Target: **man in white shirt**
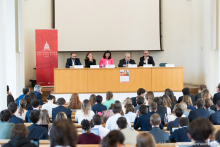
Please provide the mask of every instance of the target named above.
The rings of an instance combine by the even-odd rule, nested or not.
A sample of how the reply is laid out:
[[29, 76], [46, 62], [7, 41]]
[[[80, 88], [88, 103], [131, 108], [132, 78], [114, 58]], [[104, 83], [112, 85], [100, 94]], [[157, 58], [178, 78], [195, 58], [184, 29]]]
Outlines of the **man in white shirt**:
[[[106, 123], [105, 129], [106, 128], [110, 130], [110, 131], [114, 130], [118, 130], [118, 126], [116, 122], [120, 116], [121, 117], [122, 117], [121, 112], [121, 107], [120, 107], [116, 105], [115, 104], [112, 110], [114, 114], [113, 116], [109, 117]], [[128, 125], [128, 129], [132, 130], [130, 121], [129, 119], [125, 117], [127, 119]]]
[[110, 131], [110, 130], [103, 127], [102, 124], [102, 119], [100, 115], [97, 114], [93, 116], [93, 121], [94, 127], [92, 128], [98, 128], [99, 130], [99, 135], [101, 138], [102, 140]]
[[47, 103], [43, 105], [42, 106], [42, 111], [43, 109], [47, 110], [49, 115], [52, 116], [52, 109], [57, 107], [57, 105], [53, 103], [55, 99], [55, 96], [54, 96], [50, 94], [47, 96]]

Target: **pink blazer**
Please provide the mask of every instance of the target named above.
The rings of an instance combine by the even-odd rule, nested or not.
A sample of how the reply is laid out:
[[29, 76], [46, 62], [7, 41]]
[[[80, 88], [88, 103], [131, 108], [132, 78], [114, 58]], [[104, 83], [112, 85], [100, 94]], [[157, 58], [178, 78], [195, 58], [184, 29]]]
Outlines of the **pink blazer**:
[[[106, 67], [107, 62], [105, 61], [107, 60], [102, 57], [100, 60], [99, 66], [101, 67], [103, 63], [103, 66]], [[108, 65], [110, 65], [115, 64], [113, 62], [113, 58], [109, 59], [108, 60]]]

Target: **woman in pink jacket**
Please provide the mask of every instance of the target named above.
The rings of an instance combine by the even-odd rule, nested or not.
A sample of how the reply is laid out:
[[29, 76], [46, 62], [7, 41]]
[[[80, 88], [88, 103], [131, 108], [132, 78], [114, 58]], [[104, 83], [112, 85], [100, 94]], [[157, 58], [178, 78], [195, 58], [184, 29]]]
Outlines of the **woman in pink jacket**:
[[113, 62], [113, 58], [111, 56], [111, 52], [107, 50], [104, 54], [102, 58], [100, 60], [99, 66], [102, 67], [106, 67], [106, 65], [110, 65], [115, 64]]

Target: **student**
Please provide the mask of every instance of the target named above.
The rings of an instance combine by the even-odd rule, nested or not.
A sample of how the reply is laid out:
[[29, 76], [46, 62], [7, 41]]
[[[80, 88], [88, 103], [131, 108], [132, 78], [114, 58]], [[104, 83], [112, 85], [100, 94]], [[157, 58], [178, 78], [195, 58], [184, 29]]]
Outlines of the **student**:
[[183, 114], [183, 110], [181, 108], [177, 108], [176, 110], [175, 108], [175, 114], [177, 118], [173, 121], [170, 121], [167, 125], [167, 131], [170, 130], [170, 133], [172, 131], [172, 129], [171, 131], [172, 127], [179, 127], [178, 120]]
[[52, 116], [52, 109], [57, 107], [57, 105], [53, 103], [55, 98], [56, 97], [50, 94], [47, 96], [47, 103], [43, 105], [42, 106], [42, 111], [44, 109], [48, 111], [49, 116]]
[[110, 91], [109, 90], [106, 94], [106, 101], [102, 104], [105, 105], [107, 107], [107, 111], [111, 105], [112, 104], [116, 103], [115, 102], [115, 100], [113, 98], [113, 93]]
[[161, 97], [162, 101], [163, 101], [163, 105], [162, 106], [167, 108], [167, 115], [170, 115], [171, 113], [172, 104], [171, 100], [168, 95], [163, 95], [163, 97]]
[[72, 111], [76, 111], [81, 109], [81, 101], [79, 99], [79, 95], [77, 93], [73, 93], [71, 96], [71, 97], [68, 104], [68, 109], [70, 109]]
[[33, 108], [31, 104], [31, 100], [32, 102], [30, 95], [25, 95], [23, 99], [25, 99], [27, 103], [26, 106], [26, 110], [33, 110]]
[[20, 119], [25, 120], [25, 117], [27, 112], [26, 107], [27, 103], [26, 99], [21, 99], [19, 102], [19, 107], [17, 111], [16, 110], [15, 114], [18, 118], [22, 118]]
[[31, 101], [35, 99], [37, 99], [36, 93], [33, 91], [29, 93], [30, 99], [31, 97]]
[[129, 104], [125, 105], [125, 115], [123, 115], [129, 119], [131, 123], [135, 123], [134, 122], [136, 118], [136, 113], [134, 113], [134, 108], [132, 104]]
[[48, 112], [46, 109], [44, 109], [40, 111], [40, 119], [38, 124], [41, 125], [49, 125], [50, 124], [50, 120]]
[[28, 127], [27, 127], [29, 131], [28, 137], [26, 138], [31, 139], [48, 139], [48, 135], [47, 131], [49, 131], [44, 127], [40, 126], [36, 123], [38, 123], [40, 119], [40, 111], [36, 110], [33, 110], [29, 115], [29, 117], [31, 121], [33, 124]]
[[42, 92], [41, 91], [42, 87], [39, 85], [35, 85], [33, 93], [34, 91], [36, 95], [38, 100], [40, 101], [40, 105], [43, 105], [44, 104], [42, 100]]
[[149, 133], [142, 133], [138, 135], [137, 140], [137, 147], [156, 147], [156, 143], [154, 138], [153, 135], [152, 135]]
[[176, 97], [174, 95], [172, 90], [168, 88], [169, 89], [166, 89], [164, 94], [169, 96], [171, 100], [172, 104], [172, 106], [171, 111], [172, 111], [177, 102]]
[[134, 107], [135, 113], [136, 113], [140, 106], [140, 105], [144, 104], [144, 97], [140, 96], [137, 96], [136, 100], [137, 106]]
[[[169, 122], [173, 121], [178, 117], [175, 115], [175, 111], [178, 107], [179, 108], [183, 110], [182, 104], [181, 103], [185, 103], [186, 102], [182, 102], [180, 103], [178, 103], [174, 106], [173, 111], [170, 116], [169, 114], [166, 118], [168, 123]], [[183, 115], [180, 117], [186, 117], [183, 113]], [[182, 112], [184, 113], [184, 111]]]
[[14, 97], [13, 96], [9, 94], [8, 96], [7, 94], [7, 106], [10, 104], [8, 103], [15, 102], [14, 99]]
[[39, 112], [40, 108], [40, 104], [39, 100], [35, 99], [31, 101], [31, 104], [33, 108], [33, 110], [28, 110], [25, 117], [25, 121], [29, 123], [31, 123], [31, 121], [29, 117], [29, 114], [34, 110], [38, 110]]
[[213, 98], [213, 102], [216, 106], [218, 100], [220, 100], [220, 82], [217, 87], [217, 93], [214, 94]]
[[89, 100], [92, 108], [93, 105], [95, 105], [95, 99], [96, 95], [95, 94], [91, 94]]
[[209, 117], [214, 113], [216, 112], [210, 109], [210, 108], [213, 103], [212, 102], [210, 98], [205, 98], [204, 100], [205, 104], [204, 107], [209, 113]]
[[153, 102], [154, 97], [154, 93], [152, 91], [148, 91], [146, 95], [145, 94], [146, 104], [145, 105], [149, 106], [151, 102]]
[[22, 91], [23, 91], [23, 94], [19, 96], [16, 100], [17, 105], [19, 105], [19, 101], [24, 98], [25, 95], [29, 94], [30, 91], [28, 87], [24, 87]]
[[[140, 87], [137, 91], [137, 95], [140, 96], [144, 97], [145, 95], [145, 91], [146, 93], [145, 89], [141, 88]], [[132, 104], [135, 108], [137, 105], [136, 101], [137, 103], [136, 97], [131, 98], [132, 100]]]
[[184, 95], [182, 101], [183, 103], [184, 101], [187, 105], [187, 109], [191, 110], [195, 110], [195, 107], [194, 107], [190, 96], [188, 95]]
[[155, 103], [156, 101], [157, 105], [157, 111], [155, 111], [159, 114], [160, 114], [163, 126], [165, 124], [164, 119], [166, 115], [167, 117], [167, 108], [162, 106], [163, 104], [162, 98], [160, 97], [155, 97], [154, 100]]
[[92, 106], [92, 109], [95, 114], [97, 114], [98, 112], [102, 112], [101, 113], [106, 110], [107, 110], [107, 107], [104, 105], [102, 105], [102, 96], [98, 95], [95, 97], [95, 100], [96, 104]]
[[122, 147], [124, 146], [124, 142], [125, 138], [123, 134], [119, 131], [118, 130], [114, 130], [112, 131], [104, 138], [103, 139], [101, 143], [101, 147]]
[[183, 117], [179, 118], [178, 122], [179, 126], [179, 129], [174, 130], [174, 133], [173, 131], [169, 138], [171, 140], [169, 141], [184, 142], [190, 142], [190, 140], [187, 135], [187, 127], [189, 123], [189, 121], [187, 117]]
[[220, 125], [220, 100], [218, 100], [216, 105], [217, 109], [217, 111], [213, 114], [210, 116], [210, 121], [215, 125]]
[[12, 113], [12, 112], [6, 109], [4, 111], [3, 109], [0, 113], [0, 129], [1, 127], [0, 135], [0, 139], [10, 139], [11, 137], [11, 131], [14, 126], [14, 123], [9, 123], [9, 121], [13, 114]]
[[193, 106], [195, 106], [195, 96], [191, 95], [190, 93], [190, 89], [187, 87], [186, 87], [182, 89], [183, 96], [182, 96], [180, 97], [179, 97], [178, 102], [179, 104], [182, 100], [184, 98], [182, 97], [186, 95], [188, 95], [192, 98], [191, 99]]
[[207, 89], [207, 86], [203, 84], [202, 83], [199, 87], [199, 92], [200, 93], [196, 94], [195, 101], [199, 98], [202, 98], [201, 93], [203, 89]]
[[136, 144], [136, 139], [139, 133], [137, 131], [133, 131], [128, 129], [127, 126], [128, 122], [127, 124], [127, 119], [124, 117], [119, 117], [116, 123], [117, 123], [118, 127], [118, 131], [119, 129], [122, 133], [124, 135], [125, 139], [124, 143], [127, 144]]
[[[153, 102], [151, 102], [149, 106], [149, 111], [148, 112], [151, 116], [156, 113], [157, 114], [160, 116], [161, 119], [161, 115], [158, 113], [157, 112], [157, 103]], [[161, 122], [159, 126], [161, 130], [162, 128], [163, 130], [163, 126]], [[162, 123], [162, 120], [161, 121]]]
[[23, 120], [15, 116], [15, 112], [17, 111], [17, 104], [15, 102], [11, 102], [8, 106], [8, 110], [12, 112], [13, 116], [10, 118], [9, 122], [12, 123], [16, 124], [20, 123], [24, 123]]

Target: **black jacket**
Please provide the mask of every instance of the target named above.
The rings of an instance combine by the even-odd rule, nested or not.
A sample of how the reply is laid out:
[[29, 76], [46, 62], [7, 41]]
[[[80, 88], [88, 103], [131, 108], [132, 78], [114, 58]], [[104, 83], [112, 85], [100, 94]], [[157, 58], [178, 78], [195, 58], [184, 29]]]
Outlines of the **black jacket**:
[[[70, 68], [70, 66], [74, 66], [72, 64], [72, 58], [68, 58], [66, 62], [66, 68]], [[80, 59], [78, 58], [76, 58], [74, 62], [74, 65], [81, 65]]]
[[215, 94], [214, 93], [213, 102], [216, 106], [218, 100], [220, 100], [220, 92], [219, 92]]
[[[149, 56], [148, 63], [146, 64], [153, 64], [151, 65], [155, 66], [155, 63], [152, 56]], [[144, 63], [145, 65], [144, 60], [145, 60], [143, 55], [140, 59], [139, 66], [143, 66]]]
[[90, 65], [96, 65], [96, 61], [97, 60], [93, 59], [93, 62], [89, 61], [90, 60], [85, 60], [85, 67], [90, 67]]
[[167, 116], [167, 108], [162, 106], [158, 106], [157, 109], [157, 114], [158, 112], [161, 116], [161, 123], [164, 125], [165, 124], [164, 119], [166, 113]]
[[[121, 59], [119, 62], [118, 67], [125, 67], [122, 65], [126, 65], [126, 63], [125, 59]], [[129, 64], [136, 64], [134, 60], [130, 59]]]
[[7, 143], [2, 145], [2, 147], [38, 147], [34, 144], [29, 142], [31, 141], [30, 140], [26, 138], [24, 138], [17, 136], [18, 137], [11, 138], [11, 140]]

